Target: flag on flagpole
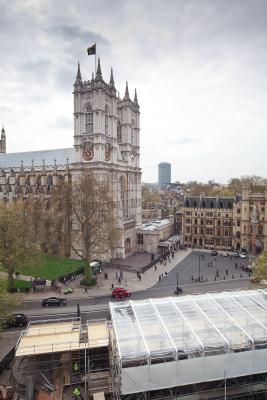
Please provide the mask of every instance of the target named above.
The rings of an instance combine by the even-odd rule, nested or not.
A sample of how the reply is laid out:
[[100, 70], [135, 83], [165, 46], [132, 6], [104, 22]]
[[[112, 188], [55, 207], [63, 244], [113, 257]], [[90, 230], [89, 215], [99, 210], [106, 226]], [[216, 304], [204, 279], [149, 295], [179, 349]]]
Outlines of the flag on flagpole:
[[95, 55], [96, 53], [96, 43], [91, 46], [87, 48], [87, 51], [88, 55]]

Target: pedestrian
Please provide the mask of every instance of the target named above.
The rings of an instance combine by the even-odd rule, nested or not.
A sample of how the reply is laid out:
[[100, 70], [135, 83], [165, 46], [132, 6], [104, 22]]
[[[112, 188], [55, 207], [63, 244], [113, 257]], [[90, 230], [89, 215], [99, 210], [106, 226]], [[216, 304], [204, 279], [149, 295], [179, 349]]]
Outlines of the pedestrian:
[[159, 275], [159, 282], [161, 279], [161, 275]]
[[161, 276], [163, 279], [164, 274], [162, 272]]
[[121, 282], [121, 278], [119, 276], [118, 280], [118, 284], [122, 283]]
[[114, 287], [114, 284], [112, 283], [111, 288], [113, 291]]
[[118, 274], [116, 270], [116, 280], [118, 278]]
[[88, 293], [88, 289], [85, 285], [84, 290], [85, 291], [83, 292]]
[[166, 270], [165, 275], [166, 276], [168, 276], [168, 272]]
[[226, 269], [226, 274], [228, 277], [228, 269]]
[[157, 266], [155, 264], [154, 269], [156, 272], [157, 270]]
[[141, 278], [141, 274], [139, 274], [139, 281], [141, 281], [142, 277]]
[[194, 279], [193, 274], [192, 276], [192, 282]]

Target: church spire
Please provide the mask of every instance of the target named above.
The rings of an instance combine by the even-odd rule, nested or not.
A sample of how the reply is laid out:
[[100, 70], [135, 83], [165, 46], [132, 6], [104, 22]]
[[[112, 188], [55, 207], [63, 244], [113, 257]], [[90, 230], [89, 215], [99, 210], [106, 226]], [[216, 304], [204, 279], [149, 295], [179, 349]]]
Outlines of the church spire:
[[82, 81], [82, 79], [80, 69], [80, 64], [78, 60], [78, 63], [77, 72], [75, 84], [77, 85], [81, 83]]
[[130, 100], [128, 86], [128, 81], [126, 81], [126, 85], [125, 94], [123, 100], [125, 101]]
[[109, 85], [113, 88], [115, 88], [113, 74], [113, 69], [111, 68], [110, 78]]
[[138, 106], [138, 101], [136, 88], [135, 90], [134, 101]]
[[96, 80], [101, 80], [103, 79], [102, 76], [101, 68], [100, 63], [100, 59], [98, 56], [98, 64], [96, 74]]

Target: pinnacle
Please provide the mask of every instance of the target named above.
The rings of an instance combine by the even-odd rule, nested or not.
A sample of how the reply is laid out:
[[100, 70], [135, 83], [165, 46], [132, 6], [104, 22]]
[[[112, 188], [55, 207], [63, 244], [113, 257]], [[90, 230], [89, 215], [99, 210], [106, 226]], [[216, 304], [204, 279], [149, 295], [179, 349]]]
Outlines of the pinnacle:
[[137, 92], [135, 88], [134, 102], [137, 104], [138, 104]]
[[113, 69], [111, 68], [110, 80], [109, 85], [113, 88], [115, 88], [113, 74]]
[[125, 94], [123, 100], [130, 100], [128, 86], [128, 81], [126, 81], [126, 85]]
[[102, 75], [100, 63], [100, 59], [98, 56], [98, 64], [96, 74], [96, 80], [102, 80]]
[[82, 79], [80, 69], [80, 64], [78, 60], [78, 63], [77, 72], [75, 84], [77, 84], [81, 83]]

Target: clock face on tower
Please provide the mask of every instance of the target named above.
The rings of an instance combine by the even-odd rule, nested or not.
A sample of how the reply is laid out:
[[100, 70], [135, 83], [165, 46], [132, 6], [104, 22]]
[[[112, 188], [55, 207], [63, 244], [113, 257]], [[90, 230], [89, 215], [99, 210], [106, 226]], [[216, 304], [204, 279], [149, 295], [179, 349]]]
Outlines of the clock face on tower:
[[93, 145], [86, 144], [83, 148], [83, 152], [82, 153], [84, 160], [88, 161], [92, 160], [94, 156], [94, 152]]

